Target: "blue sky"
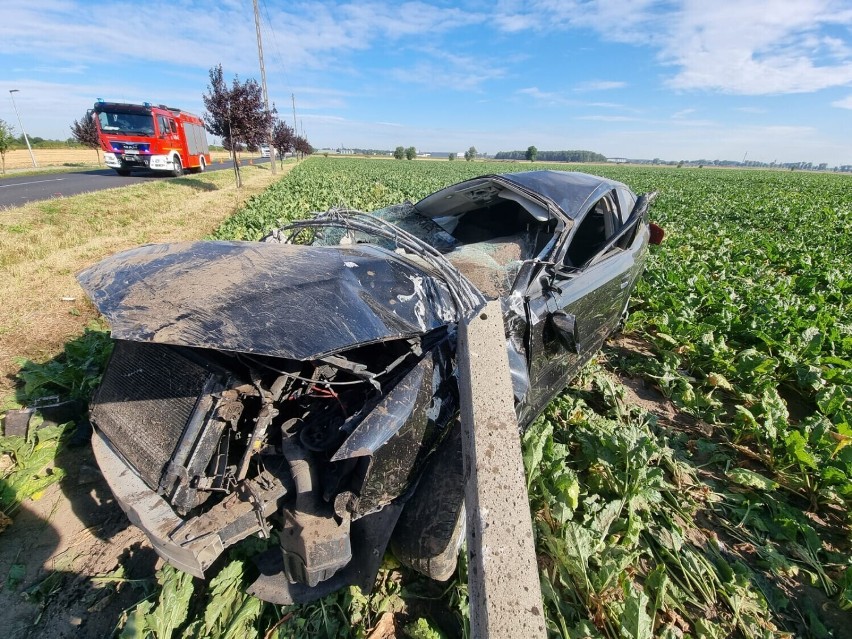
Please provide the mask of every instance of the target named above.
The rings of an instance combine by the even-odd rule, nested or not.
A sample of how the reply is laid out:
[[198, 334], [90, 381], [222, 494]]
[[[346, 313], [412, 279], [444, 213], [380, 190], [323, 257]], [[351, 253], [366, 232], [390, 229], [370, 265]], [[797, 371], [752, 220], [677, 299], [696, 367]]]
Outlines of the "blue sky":
[[[388, 148], [413, 145], [422, 151], [463, 151], [471, 145], [488, 153], [537, 146], [540, 150], [587, 149], [618, 157], [677, 159], [723, 159], [852, 164], [852, 3], [847, 0], [645, 0], [415, 1], [312, 2], [260, 0], [269, 96], [287, 123], [292, 123], [291, 94], [295, 94], [298, 125], [314, 146]], [[0, 117], [19, 129], [7, 89], [20, 89], [14, 96], [28, 134], [65, 139], [71, 121], [82, 116], [95, 100], [165, 103], [201, 114], [211, 66], [221, 63], [227, 77], [260, 78], [251, 0], [179, 1], [1, 0], [0, 5]]]

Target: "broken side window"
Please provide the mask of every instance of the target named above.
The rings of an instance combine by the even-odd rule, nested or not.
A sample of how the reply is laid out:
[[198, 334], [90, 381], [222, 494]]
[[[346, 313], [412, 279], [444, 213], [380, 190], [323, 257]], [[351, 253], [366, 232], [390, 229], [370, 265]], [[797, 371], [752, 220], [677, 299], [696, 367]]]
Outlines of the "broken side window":
[[567, 251], [565, 260], [566, 264], [577, 268], [581, 268], [588, 264], [605, 246], [621, 225], [616, 199], [613, 192], [605, 195], [592, 207], [580, 222], [573, 235]]

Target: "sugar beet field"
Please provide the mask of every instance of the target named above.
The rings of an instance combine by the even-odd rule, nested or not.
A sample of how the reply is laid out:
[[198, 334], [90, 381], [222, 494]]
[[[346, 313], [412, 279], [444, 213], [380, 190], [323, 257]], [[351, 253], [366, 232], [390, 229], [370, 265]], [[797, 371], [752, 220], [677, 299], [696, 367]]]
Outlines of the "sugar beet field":
[[[650, 217], [668, 232], [663, 246], [655, 247], [632, 301], [627, 326], [523, 435], [524, 457], [549, 634], [554, 637], [667, 638], [849, 637], [852, 614], [852, 520], [852, 231], [852, 181], [845, 176], [784, 172], [571, 165], [573, 169], [622, 180], [637, 192], [660, 191]], [[126, 613], [120, 637], [399, 637], [430, 638], [467, 636], [467, 578], [463, 561], [452, 581], [439, 585], [401, 568], [389, 554], [371, 595], [351, 587], [308, 606], [273, 607], [243, 593], [255, 572], [250, 558], [267, 543], [247, 539], [202, 582], [166, 566], [151, 581], [112, 579], [113, 587], [137, 588], [139, 603]], [[443, 186], [484, 173], [567, 167], [522, 163], [376, 161], [314, 158], [302, 163], [219, 228], [216, 238], [254, 240], [285, 221], [339, 205], [365, 210], [423, 196]], [[37, 470], [63, 440], [41, 430], [41, 443], [2, 438], [2, 450], [13, 451], [17, 466], [7, 471], [0, 505], [5, 511], [52, 480]], [[85, 357], [69, 353], [63, 370], [29, 365], [22, 374], [33, 394], [49, 392], [52, 380], [77, 376], [90, 389], [107, 339], [92, 332]], [[73, 370], [85, 359], [87, 370]]]

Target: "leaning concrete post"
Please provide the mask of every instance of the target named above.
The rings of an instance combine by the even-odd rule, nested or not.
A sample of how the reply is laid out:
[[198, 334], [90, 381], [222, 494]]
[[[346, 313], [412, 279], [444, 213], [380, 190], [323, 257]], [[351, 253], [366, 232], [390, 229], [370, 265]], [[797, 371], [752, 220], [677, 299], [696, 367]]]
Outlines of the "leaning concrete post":
[[510, 375], [500, 303], [494, 300], [459, 329], [458, 356], [462, 430], [466, 478], [467, 542], [469, 561], [469, 587], [471, 628], [474, 639], [509, 639], [545, 636], [545, 625], [528, 498]]

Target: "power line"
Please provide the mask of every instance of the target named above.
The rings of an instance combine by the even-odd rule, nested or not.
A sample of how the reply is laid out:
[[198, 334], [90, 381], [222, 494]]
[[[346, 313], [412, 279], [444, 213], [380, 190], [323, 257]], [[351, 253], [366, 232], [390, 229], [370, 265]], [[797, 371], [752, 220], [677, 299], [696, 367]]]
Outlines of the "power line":
[[[285, 86], [289, 89], [292, 96], [293, 88], [286, 71], [286, 67], [283, 61], [278, 44], [276, 35], [269, 12], [266, 0], [261, 0], [262, 2], [266, 20], [266, 25], [272, 37], [273, 49], [279, 68], [277, 69], [283, 77]], [[294, 129], [295, 127], [295, 120], [294, 122]]]
[[[257, 0], [253, 0], [254, 13], [257, 37], [258, 52], [262, 83], [263, 93], [267, 116], [269, 116], [269, 103], [262, 44], [260, 18]], [[270, 128], [267, 132], [267, 138], [270, 151], [270, 165], [272, 175], [276, 174], [276, 166], [274, 154], [274, 145], [271, 124]]]

